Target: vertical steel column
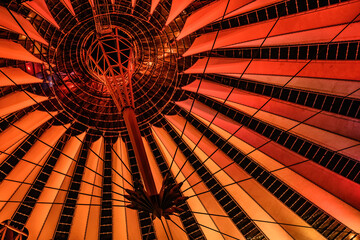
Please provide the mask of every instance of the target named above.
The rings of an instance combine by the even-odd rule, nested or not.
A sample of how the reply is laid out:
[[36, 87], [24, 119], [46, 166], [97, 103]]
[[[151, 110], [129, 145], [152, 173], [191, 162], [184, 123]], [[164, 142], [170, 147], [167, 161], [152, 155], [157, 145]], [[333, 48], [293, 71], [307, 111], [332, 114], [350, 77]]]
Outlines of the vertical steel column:
[[134, 109], [129, 107], [123, 109], [123, 116], [130, 138], [135, 153], [135, 157], [137, 161], [139, 169], [145, 188], [151, 196], [158, 194], [154, 180], [146, 153], [140, 132]]

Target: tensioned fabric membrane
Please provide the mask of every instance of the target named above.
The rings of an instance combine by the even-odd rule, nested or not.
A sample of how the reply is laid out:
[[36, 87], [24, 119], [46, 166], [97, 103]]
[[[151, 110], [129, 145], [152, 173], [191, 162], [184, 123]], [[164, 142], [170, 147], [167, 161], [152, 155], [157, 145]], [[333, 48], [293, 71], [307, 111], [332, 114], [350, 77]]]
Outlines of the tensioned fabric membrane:
[[[360, 239], [360, 18], [360, 0], [354, 0], [79, 0], [37, 0], [23, 1], [8, 0], [0, 2], [0, 239], [161, 239], [272, 239], [276, 240], [291, 239]], [[132, 80], [135, 109], [144, 145], [158, 191], [166, 174], [176, 183], [182, 182], [181, 193], [188, 198], [181, 207], [184, 211], [167, 219], [152, 219], [149, 213], [127, 208], [126, 189], [133, 189], [135, 180], [140, 176], [132, 145], [123, 120], [104, 84], [95, 77], [86, 60], [86, 52], [96, 38], [95, 13], [109, 18], [112, 27], [133, 46], [135, 63]]]

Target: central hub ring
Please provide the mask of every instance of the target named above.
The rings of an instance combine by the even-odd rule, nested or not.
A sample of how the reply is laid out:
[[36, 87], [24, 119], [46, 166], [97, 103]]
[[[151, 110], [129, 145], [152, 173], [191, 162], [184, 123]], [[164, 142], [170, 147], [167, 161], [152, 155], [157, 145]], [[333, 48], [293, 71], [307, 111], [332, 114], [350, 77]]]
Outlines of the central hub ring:
[[[148, 127], [149, 123], [154, 124], [160, 121], [161, 117], [160, 113], [173, 112], [173, 105], [169, 103], [173, 97], [180, 99], [183, 94], [178, 88], [180, 83], [188, 81], [189, 75], [177, 75], [190, 64], [193, 58], [179, 58], [180, 55], [186, 51], [190, 40], [176, 42], [175, 39], [183, 23], [172, 25], [161, 32], [162, 27], [165, 23], [165, 19], [157, 17], [147, 22], [147, 16], [142, 17], [142, 13], [135, 10], [135, 14], [128, 14], [132, 9], [124, 2], [123, 7], [130, 11], [117, 11], [111, 14], [111, 31], [103, 31], [101, 37], [111, 39], [117, 28], [118, 34], [127, 40], [133, 48], [134, 60], [134, 72], [131, 79], [134, 104], [138, 122], [141, 130]], [[108, 91], [108, 87], [98, 77], [93, 68], [89, 68], [89, 63], [86, 58], [86, 54], [93, 43], [97, 41], [97, 30], [94, 26], [92, 13], [88, 19], [84, 19], [79, 23], [74, 21], [74, 26], [60, 39], [56, 40], [59, 44], [54, 55], [54, 59], [58, 70], [64, 77], [63, 81], [54, 82], [53, 90], [61, 105], [71, 118], [90, 128], [98, 128], [115, 135], [120, 131], [125, 131], [125, 125], [113, 100], [112, 94]], [[163, 8], [169, 11], [168, 6], [164, 4]]]

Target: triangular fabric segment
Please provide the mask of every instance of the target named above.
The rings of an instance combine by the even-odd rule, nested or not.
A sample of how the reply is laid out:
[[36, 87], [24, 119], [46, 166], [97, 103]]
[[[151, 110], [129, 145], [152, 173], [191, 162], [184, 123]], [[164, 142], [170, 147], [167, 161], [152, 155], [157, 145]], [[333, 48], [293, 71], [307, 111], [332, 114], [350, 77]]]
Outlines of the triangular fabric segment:
[[161, 0], [152, 0], [150, 14], [154, 14], [153, 13], [158, 5], [160, 1]]
[[28, 35], [31, 38], [41, 43], [48, 45], [47, 41], [44, 39], [42, 37], [35, 29], [28, 20], [27, 20], [22, 16], [19, 14], [12, 11], [11, 10], [11, 15], [10, 12], [4, 7], [0, 7], [0, 19], [2, 19], [0, 23], [0, 27], [20, 34], [26, 36]]
[[0, 68], [0, 87], [18, 85], [28, 84], [39, 83], [43, 82], [43, 79], [40, 79], [33, 76], [25, 72], [19, 68], [7, 67], [2, 67], [4, 68]]
[[[352, 33], [360, 27], [356, 25], [360, 19], [358, 15], [358, 9], [360, 9], [360, 1], [351, 1], [346, 4], [340, 4], [330, 8], [321, 8], [315, 11], [309, 11], [305, 13], [292, 14], [292, 16], [282, 17], [278, 20], [272, 19], [254, 24], [245, 25], [233, 28], [210, 32], [197, 37], [191, 46], [183, 55], [183, 57], [210, 50], [226, 47], [236, 48], [243, 47], [251, 48], [260, 46], [265, 39], [263, 46], [280, 45], [305, 44], [319, 42], [330, 42], [335, 36], [337, 41], [344, 41], [355, 40], [356, 36]], [[354, 22], [345, 28], [345, 25], [351, 22]], [[334, 17], [340, 11], [341, 15]], [[196, 15], [192, 15], [187, 19], [187, 23], [191, 17]], [[180, 33], [178, 39], [184, 36]]]
[[44, 0], [33, 0], [31, 1], [27, 1], [23, 3], [22, 4], [27, 7], [41, 16], [50, 23], [59, 29], [60, 28], [51, 14]]
[[42, 102], [48, 100], [48, 97], [35, 94], [25, 91], [17, 91], [6, 95], [0, 98], [0, 117], [4, 117], [6, 115], [20, 110], [25, 108]]
[[173, 0], [172, 3], [170, 11], [169, 16], [165, 25], [169, 25], [181, 12], [193, 2], [195, 1], [193, 0]]
[[177, 39], [178, 40], [213, 22], [219, 19], [221, 19], [224, 14], [226, 8], [226, 13], [230, 13], [237, 9], [238, 9], [254, 1], [255, 0], [230, 0], [229, 4], [228, 3], [229, 0], [221, 0], [205, 6], [200, 9], [187, 18], [185, 25]]
[[75, 16], [75, 12], [73, 8], [70, 0], [60, 0], [63, 4], [69, 11], [73, 16]]
[[241, 14], [245, 13], [268, 6], [281, 2], [283, 2], [283, 0], [255, 0], [257, 1], [253, 1], [245, 6], [237, 9], [233, 9], [231, 12], [227, 11], [225, 18], [225, 19], [228, 18]]
[[28, 61], [38, 63], [43, 63], [42, 61], [30, 53], [21, 45], [10, 40], [2, 39], [0, 39], [0, 58], [11, 59], [15, 60]]

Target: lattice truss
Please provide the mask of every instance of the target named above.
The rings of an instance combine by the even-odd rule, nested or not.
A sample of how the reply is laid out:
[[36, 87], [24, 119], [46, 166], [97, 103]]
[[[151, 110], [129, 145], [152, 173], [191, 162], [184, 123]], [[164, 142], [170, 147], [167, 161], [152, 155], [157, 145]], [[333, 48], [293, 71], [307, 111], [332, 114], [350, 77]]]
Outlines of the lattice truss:
[[111, 33], [100, 36], [92, 36], [89, 41], [91, 41], [89, 49], [83, 51], [83, 57], [88, 66], [88, 71], [96, 78], [105, 85], [112, 96], [120, 112], [125, 107], [134, 107], [134, 103], [132, 90], [131, 77], [134, 71], [134, 62], [135, 58], [133, 53], [134, 49], [127, 38], [119, 34], [120, 30], [118, 28], [114, 28]]

